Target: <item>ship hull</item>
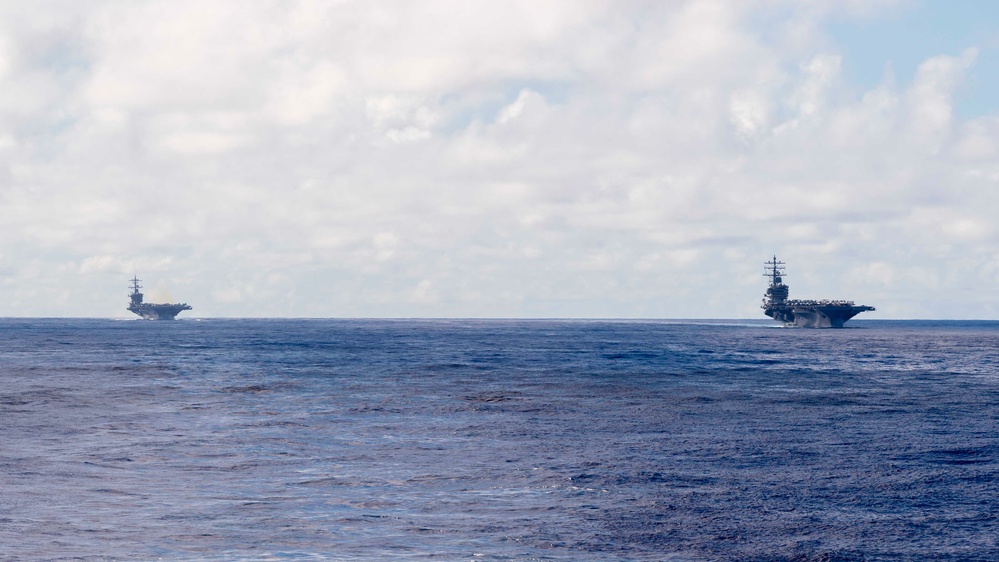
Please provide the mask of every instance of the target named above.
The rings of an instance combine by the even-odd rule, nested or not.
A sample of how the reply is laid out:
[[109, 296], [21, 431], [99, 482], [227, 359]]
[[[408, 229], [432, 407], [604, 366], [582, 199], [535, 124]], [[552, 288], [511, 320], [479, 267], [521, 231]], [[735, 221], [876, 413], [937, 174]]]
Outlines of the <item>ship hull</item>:
[[136, 306], [130, 306], [128, 310], [147, 320], [174, 320], [181, 311], [187, 310], [191, 310], [191, 307], [186, 305], [151, 305], [143, 304]]
[[873, 310], [873, 307], [863, 306], [804, 306], [798, 307], [793, 306], [769, 309], [765, 312], [770, 317], [782, 322], [786, 325], [805, 328], [843, 328], [846, 322], [861, 312]]

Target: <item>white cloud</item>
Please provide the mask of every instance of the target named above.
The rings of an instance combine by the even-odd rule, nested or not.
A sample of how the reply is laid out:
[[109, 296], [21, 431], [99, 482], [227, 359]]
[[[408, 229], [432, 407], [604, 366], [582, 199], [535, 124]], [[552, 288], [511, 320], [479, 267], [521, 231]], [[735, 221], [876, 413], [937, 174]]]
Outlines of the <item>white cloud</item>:
[[810, 117], [815, 115], [825, 108], [828, 90], [838, 78], [841, 64], [840, 56], [828, 55], [821, 55], [814, 58], [806, 64], [802, 65], [802, 70], [806, 77], [795, 96], [795, 105], [798, 113], [803, 117]]
[[544, 97], [537, 93], [527, 89], [523, 89], [518, 95], [516, 100], [502, 108], [495, 122], [501, 124], [505, 124], [518, 118], [522, 115], [529, 104], [539, 106], [543, 108], [545, 104]]
[[896, 291], [926, 267], [958, 272], [984, 287], [994, 281], [996, 231], [988, 212], [998, 207], [997, 116], [963, 119], [954, 112], [954, 91], [975, 63], [977, 50], [940, 54], [922, 63], [913, 82], [897, 84], [892, 76], [866, 93], [849, 84], [842, 69], [850, 64], [821, 31], [831, 17], [872, 17], [905, 8], [894, 3], [746, 1], [359, 2], [95, 2], [3, 7], [0, 19], [0, 233], [8, 314], [122, 315], [122, 279], [136, 273], [207, 315], [291, 316], [756, 316], [760, 287], [744, 281], [774, 251], [801, 274], [795, 293], [869, 300], [888, 316], [927, 293]]
[[734, 92], [730, 97], [729, 107], [731, 120], [738, 134], [743, 137], [751, 138], [764, 131], [770, 120], [770, 100], [764, 91], [748, 89]]
[[950, 131], [952, 116], [952, 101], [953, 91], [960, 77], [973, 63], [977, 55], [977, 50], [972, 48], [964, 51], [959, 57], [945, 56], [941, 55], [927, 60], [920, 65], [913, 85], [908, 92], [908, 101], [912, 122], [912, 134], [926, 149], [932, 152], [938, 150], [945, 137]]

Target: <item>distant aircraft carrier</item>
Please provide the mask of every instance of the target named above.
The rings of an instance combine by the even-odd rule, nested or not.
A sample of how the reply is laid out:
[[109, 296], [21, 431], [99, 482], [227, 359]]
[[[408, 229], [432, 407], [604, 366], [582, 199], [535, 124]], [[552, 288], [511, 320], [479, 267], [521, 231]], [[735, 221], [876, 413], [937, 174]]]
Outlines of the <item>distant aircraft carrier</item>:
[[143, 294], [139, 291], [140, 287], [138, 278], [133, 276], [130, 297], [130, 304], [127, 309], [147, 320], [173, 320], [181, 311], [188, 310], [193, 308], [185, 303], [166, 303], [162, 304], [148, 303], [143, 302]]
[[861, 312], [874, 311], [874, 307], [863, 305], [855, 305], [853, 301], [833, 300], [796, 300], [788, 299], [789, 287], [782, 282], [782, 278], [786, 275], [784, 271], [785, 263], [779, 261], [775, 255], [772, 261], [765, 262], [765, 277], [770, 278], [770, 284], [764, 297], [762, 307], [766, 315], [789, 326], [813, 328], [842, 328], [845, 322]]

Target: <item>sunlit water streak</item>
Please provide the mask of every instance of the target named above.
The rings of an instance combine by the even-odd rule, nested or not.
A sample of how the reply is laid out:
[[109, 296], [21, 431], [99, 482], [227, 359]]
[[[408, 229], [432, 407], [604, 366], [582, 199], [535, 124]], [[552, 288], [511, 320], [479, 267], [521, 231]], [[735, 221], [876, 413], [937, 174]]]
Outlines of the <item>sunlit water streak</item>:
[[852, 321], [845, 330], [778, 329], [765, 322], [187, 320], [172, 322], [0, 319], [0, 469], [0, 559], [103, 559], [716, 560], [999, 559], [997, 429], [999, 414], [999, 323]]

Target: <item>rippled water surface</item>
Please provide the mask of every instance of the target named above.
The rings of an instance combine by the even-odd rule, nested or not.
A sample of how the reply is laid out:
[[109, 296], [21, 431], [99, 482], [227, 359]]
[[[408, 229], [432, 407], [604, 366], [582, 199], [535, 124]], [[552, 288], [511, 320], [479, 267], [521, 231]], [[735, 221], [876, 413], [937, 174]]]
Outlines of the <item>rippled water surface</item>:
[[763, 322], [184, 320], [174, 322], [0, 319], [0, 558], [9, 559], [675, 560], [999, 560], [999, 323], [854, 321], [844, 330], [780, 329]]

